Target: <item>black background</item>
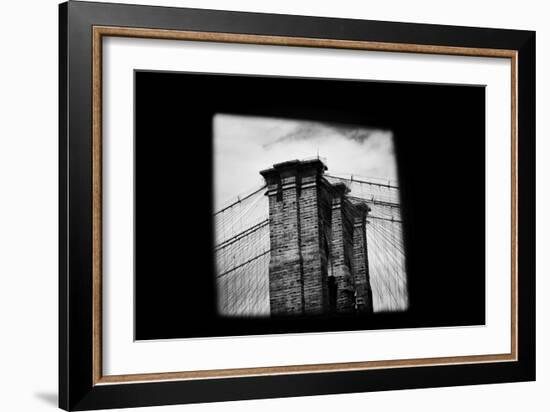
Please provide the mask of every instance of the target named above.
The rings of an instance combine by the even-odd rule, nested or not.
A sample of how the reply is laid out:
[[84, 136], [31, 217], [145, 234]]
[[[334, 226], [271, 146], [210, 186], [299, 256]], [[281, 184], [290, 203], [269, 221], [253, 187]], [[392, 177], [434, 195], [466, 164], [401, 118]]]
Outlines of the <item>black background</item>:
[[[135, 335], [138, 340], [149, 339], [390, 328], [472, 325], [485, 323], [485, 87], [242, 76], [135, 71], [135, 146], [136, 234]], [[221, 318], [217, 315], [213, 248], [212, 147], [212, 116], [219, 112], [335, 122], [391, 129], [394, 133], [402, 200], [410, 307], [407, 312], [378, 314], [368, 317], [299, 318], [255, 320]]]

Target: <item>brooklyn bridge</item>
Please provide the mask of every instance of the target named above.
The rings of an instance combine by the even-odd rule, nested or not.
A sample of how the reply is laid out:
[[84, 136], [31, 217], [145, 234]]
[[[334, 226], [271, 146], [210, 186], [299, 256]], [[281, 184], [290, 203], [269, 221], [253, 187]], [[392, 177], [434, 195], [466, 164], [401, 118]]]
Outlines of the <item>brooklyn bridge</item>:
[[228, 316], [257, 317], [283, 315], [320, 315], [328, 313], [363, 313], [404, 311], [408, 306], [408, 299], [399, 187], [395, 183], [378, 179], [347, 175], [331, 175], [322, 158], [287, 161], [258, 172], [261, 182], [214, 213], [216, 241], [217, 287], [218, 310], [221, 315]]

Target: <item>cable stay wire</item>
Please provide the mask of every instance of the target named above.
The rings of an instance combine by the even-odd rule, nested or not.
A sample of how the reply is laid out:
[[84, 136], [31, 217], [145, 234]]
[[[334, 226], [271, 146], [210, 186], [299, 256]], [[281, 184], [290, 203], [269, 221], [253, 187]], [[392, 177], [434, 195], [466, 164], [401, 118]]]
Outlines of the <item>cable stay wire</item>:
[[[214, 214], [217, 240], [214, 249], [216, 255], [218, 294], [218, 307], [221, 314], [232, 316], [269, 316], [269, 277], [270, 241], [268, 207], [268, 200], [262, 192], [267, 187], [263, 185], [219, 210]], [[364, 202], [372, 209], [367, 216], [366, 234], [369, 271], [375, 311], [388, 311], [405, 310], [408, 306], [407, 279], [405, 269], [405, 258], [403, 238], [403, 225], [398, 186], [365, 180], [353, 176], [349, 179], [331, 175], [325, 175], [329, 181], [344, 181], [350, 189], [348, 196], [354, 202]]]

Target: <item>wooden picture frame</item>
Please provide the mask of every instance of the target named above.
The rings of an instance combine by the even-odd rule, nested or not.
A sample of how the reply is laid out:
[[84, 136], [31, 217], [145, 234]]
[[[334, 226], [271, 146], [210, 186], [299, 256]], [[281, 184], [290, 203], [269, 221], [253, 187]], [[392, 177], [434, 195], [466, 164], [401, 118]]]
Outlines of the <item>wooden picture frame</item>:
[[[535, 32], [294, 16], [82, 2], [71, 1], [60, 5], [60, 75], [60, 160], [59, 335], [59, 406], [66, 410], [79, 410], [325, 394], [535, 380]], [[102, 180], [106, 178], [102, 173], [102, 41], [108, 36], [116, 37], [337, 49], [498, 58], [511, 60], [511, 102], [509, 123], [511, 131], [511, 276], [510, 353], [330, 363], [260, 367], [112, 375], [103, 374], [102, 332]]]

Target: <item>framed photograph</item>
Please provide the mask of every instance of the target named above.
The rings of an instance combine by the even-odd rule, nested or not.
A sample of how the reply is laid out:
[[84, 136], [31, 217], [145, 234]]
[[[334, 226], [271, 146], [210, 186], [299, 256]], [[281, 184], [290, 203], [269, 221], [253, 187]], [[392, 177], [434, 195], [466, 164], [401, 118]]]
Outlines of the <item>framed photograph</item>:
[[60, 278], [60, 361], [59, 404], [66, 411], [535, 380], [535, 32], [523, 31], [69, 1], [60, 5]]

